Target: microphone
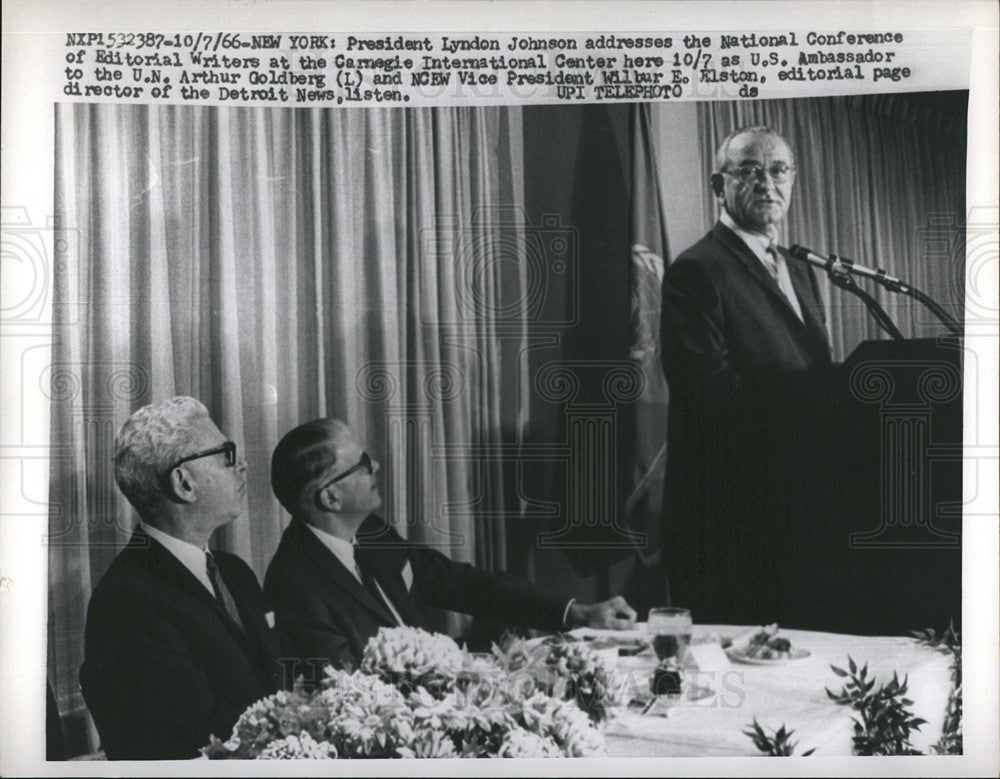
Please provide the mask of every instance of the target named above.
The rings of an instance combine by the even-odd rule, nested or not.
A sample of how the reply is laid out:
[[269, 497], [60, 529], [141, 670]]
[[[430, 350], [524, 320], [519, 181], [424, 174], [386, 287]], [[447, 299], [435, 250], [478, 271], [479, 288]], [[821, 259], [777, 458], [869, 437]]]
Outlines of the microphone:
[[796, 259], [827, 271], [831, 262], [829, 258], [823, 257], [800, 245], [796, 244], [790, 247], [790, 254]]
[[896, 277], [890, 275], [883, 269], [873, 269], [844, 258], [840, 258], [835, 255], [824, 256], [797, 244], [791, 247], [789, 251], [794, 258], [821, 268], [832, 274], [850, 274], [870, 278], [891, 290], [905, 292], [910, 288]]
[[963, 333], [962, 325], [925, 293], [878, 268], [872, 269], [832, 254], [828, 257], [796, 244], [791, 247], [789, 252], [794, 259], [807, 263], [825, 270], [832, 283], [859, 296], [882, 327], [895, 338], [899, 339], [903, 337], [873, 297], [859, 287], [850, 277], [851, 275], [869, 278], [890, 291], [904, 294], [922, 303], [939, 319], [954, 336], [962, 337]]

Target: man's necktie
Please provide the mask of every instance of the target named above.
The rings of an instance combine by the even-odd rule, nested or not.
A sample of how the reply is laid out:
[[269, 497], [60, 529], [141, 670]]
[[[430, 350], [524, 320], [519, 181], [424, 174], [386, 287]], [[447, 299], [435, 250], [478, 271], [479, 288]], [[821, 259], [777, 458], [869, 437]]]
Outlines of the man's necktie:
[[208, 576], [212, 584], [216, 598], [223, 607], [230, 618], [240, 629], [245, 630], [234, 600], [222, 577], [213, 555], [206, 551], [206, 564]]
[[803, 320], [801, 308], [792, 284], [790, 275], [783, 256], [772, 243], [765, 250], [771, 262], [767, 263], [769, 271], [783, 294], [800, 320]]
[[388, 597], [384, 595], [381, 589], [373, 577], [366, 572], [355, 557], [354, 565], [356, 574], [367, 591], [374, 597], [376, 601], [384, 605], [396, 624], [403, 625], [402, 621], [393, 607], [388, 601]]

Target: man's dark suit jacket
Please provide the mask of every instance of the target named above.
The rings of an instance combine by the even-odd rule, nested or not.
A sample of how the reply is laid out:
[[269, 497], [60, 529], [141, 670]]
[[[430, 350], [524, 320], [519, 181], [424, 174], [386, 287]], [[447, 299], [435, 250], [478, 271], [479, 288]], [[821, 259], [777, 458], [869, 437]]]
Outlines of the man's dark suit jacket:
[[[290, 640], [296, 656], [321, 667], [328, 661], [344, 669], [358, 666], [366, 643], [381, 628], [398, 624], [380, 600], [374, 597], [301, 520], [293, 517], [265, 574], [264, 594], [274, 606], [279, 626]], [[560, 630], [567, 599], [537, 590], [528, 583], [505, 575], [494, 575], [467, 564], [456, 563], [437, 550], [402, 539], [390, 525], [376, 515], [369, 516], [359, 530], [355, 558], [361, 568], [376, 579], [407, 625], [424, 627], [421, 607], [434, 606], [494, 620], [548, 630]], [[403, 572], [409, 563], [413, 582], [408, 590]]]
[[804, 316], [800, 321], [762, 262], [733, 231], [718, 222], [707, 236], [679, 256], [664, 272], [661, 341], [670, 396], [666, 486], [667, 555], [672, 601], [692, 608], [695, 620], [703, 622], [770, 622], [782, 617], [786, 567], [779, 554], [786, 536], [803, 517], [794, 517], [792, 494], [806, 490], [802, 445], [809, 432], [808, 382], [831, 364], [823, 310], [813, 272], [781, 249]]
[[239, 715], [253, 702], [276, 691], [281, 680], [278, 659], [282, 651], [278, 634], [267, 623], [265, 615], [268, 610], [255, 575], [241, 559], [228, 553], [213, 552], [223, 578], [234, 599], [246, 632], [234, 625], [214, 596], [178, 559], [138, 528], [93, 591], [88, 609], [85, 639], [85, 658], [80, 673], [83, 694], [101, 737], [102, 745], [109, 759], [180, 759], [196, 757], [211, 735], [227, 739]]

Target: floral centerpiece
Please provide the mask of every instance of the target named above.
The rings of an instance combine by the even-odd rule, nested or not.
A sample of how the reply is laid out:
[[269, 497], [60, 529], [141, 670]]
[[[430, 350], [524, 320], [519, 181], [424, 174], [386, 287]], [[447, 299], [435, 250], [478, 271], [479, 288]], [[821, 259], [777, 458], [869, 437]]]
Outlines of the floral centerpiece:
[[365, 673], [377, 676], [385, 682], [394, 685], [407, 695], [421, 686], [442, 698], [465, 663], [465, 655], [455, 642], [447, 635], [431, 633], [415, 627], [399, 627], [390, 629], [380, 629], [377, 635], [371, 638], [364, 649], [360, 668]]
[[412, 716], [405, 698], [400, 691], [377, 678], [360, 672], [349, 674], [328, 667], [319, 688], [310, 694], [301, 686], [290, 692], [280, 691], [253, 704], [239, 718], [229, 739], [223, 743], [214, 737], [204, 752], [209, 758], [278, 758], [394, 757], [398, 746], [409, 741], [412, 731]]
[[202, 753], [209, 758], [280, 759], [600, 756], [604, 754], [604, 737], [574, 700], [560, 700], [537, 687], [530, 677], [515, 678], [495, 662], [463, 653], [450, 638], [413, 628], [384, 628], [367, 644], [360, 669], [352, 674], [327, 668], [322, 682], [311, 693], [301, 686], [290, 692], [282, 691], [255, 703], [239, 718], [228, 741], [213, 737]]
[[560, 636], [555, 636], [536, 645], [517, 639], [509, 639], [501, 646], [494, 646], [494, 654], [499, 665], [509, 673], [528, 673], [539, 690], [557, 699], [574, 701], [596, 723], [606, 720], [610, 715], [621, 687], [613, 666], [605, 658], [582, 643]]

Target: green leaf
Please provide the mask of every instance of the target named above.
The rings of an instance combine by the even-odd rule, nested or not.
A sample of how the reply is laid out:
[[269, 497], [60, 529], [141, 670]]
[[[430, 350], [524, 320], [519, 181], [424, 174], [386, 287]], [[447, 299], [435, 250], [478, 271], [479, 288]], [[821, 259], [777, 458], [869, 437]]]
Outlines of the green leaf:
[[852, 657], [848, 656], [849, 666], [850, 672], [855, 675], [857, 671], [857, 666], [855, 662]]
[[840, 668], [836, 666], [831, 665], [830, 667], [835, 674], [841, 677], [845, 677], [848, 676], [847, 672]]

